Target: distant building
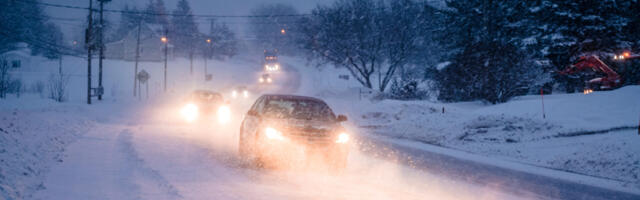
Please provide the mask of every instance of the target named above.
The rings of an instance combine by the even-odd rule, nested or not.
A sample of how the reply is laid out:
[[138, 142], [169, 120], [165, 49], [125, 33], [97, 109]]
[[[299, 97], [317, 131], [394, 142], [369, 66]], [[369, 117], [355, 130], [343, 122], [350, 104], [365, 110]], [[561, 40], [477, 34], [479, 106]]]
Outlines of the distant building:
[[29, 50], [25, 48], [21, 48], [20, 50], [16, 50], [4, 53], [0, 55], [0, 57], [4, 58], [0, 61], [4, 66], [4, 64], [9, 65], [12, 69], [27, 68], [31, 68], [32, 61], [31, 58], [30, 52]]
[[[164, 60], [164, 50], [165, 44], [161, 41], [163, 29], [162, 27], [143, 23], [140, 30], [140, 48], [139, 61], [146, 61], [159, 62]], [[122, 40], [106, 44], [105, 47], [105, 57], [108, 59], [112, 59], [134, 61], [136, 54], [136, 46], [138, 29], [136, 28], [130, 31]], [[173, 59], [173, 46], [171, 43], [171, 38], [169, 38], [168, 51], [168, 59]]]

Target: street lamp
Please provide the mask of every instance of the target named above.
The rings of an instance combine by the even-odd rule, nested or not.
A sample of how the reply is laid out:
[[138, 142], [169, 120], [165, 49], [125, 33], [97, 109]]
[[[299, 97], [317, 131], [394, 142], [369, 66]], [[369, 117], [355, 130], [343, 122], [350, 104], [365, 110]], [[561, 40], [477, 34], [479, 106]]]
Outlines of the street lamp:
[[281, 34], [284, 34], [282, 35], [286, 34], [286, 32], [284, 28], [282, 29], [281, 30]]
[[208, 50], [205, 56], [204, 57], [204, 71], [205, 83], [207, 80], [207, 74], [208, 76], [207, 67], [207, 62], [209, 54], [211, 54], [211, 51], [212, 41], [209, 37], [208, 39], [207, 37], [206, 42], [208, 45]]
[[[164, 43], [164, 92], [166, 92], [167, 88], [167, 64], [168, 46], [168, 38], [165, 36], [162, 36], [161, 38], [161, 42]], [[165, 35], [166, 35], [167, 31], [165, 31]]]

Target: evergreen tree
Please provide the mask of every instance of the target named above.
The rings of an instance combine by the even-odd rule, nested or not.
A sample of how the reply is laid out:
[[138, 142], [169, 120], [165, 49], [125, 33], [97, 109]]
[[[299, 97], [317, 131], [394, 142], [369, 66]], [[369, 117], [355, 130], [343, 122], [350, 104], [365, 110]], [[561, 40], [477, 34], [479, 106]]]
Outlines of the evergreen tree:
[[511, 97], [524, 94], [536, 83], [536, 79], [540, 78], [542, 74], [541, 66], [536, 64], [536, 54], [528, 53], [528, 48], [525, 42], [531, 38], [532, 31], [529, 14], [536, 10], [530, 10], [532, 2], [520, 1], [498, 1], [473, 0], [464, 2], [458, 1], [447, 1], [447, 6], [454, 9], [447, 12], [447, 28], [449, 40], [443, 40], [452, 53], [450, 59], [453, 63], [440, 72], [438, 78], [440, 93], [440, 99], [448, 101], [457, 101], [482, 99], [492, 103], [507, 102]]
[[209, 33], [204, 40], [209, 39], [211, 40], [211, 44], [203, 47], [202, 51], [205, 56], [209, 58], [223, 59], [232, 57], [236, 55], [238, 50], [238, 40], [235, 35], [226, 24], [217, 22], [212, 19], [210, 28]]
[[0, 54], [9, 51], [17, 49], [18, 43], [27, 43], [33, 55], [43, 55], [49, 58], [57, 58], [64, 49], [62, 45], [62, 33], [58, 27], [48, 22], [48, 18], [44, 13], [42, 8], [38, 5], [39, 0], [27, 0], [23, 1], [0, 1]]
[[120, 23], [119, 23], [117, 28], [116, 29], [110, 37], [108, 37], [108, 41], [117, 41], [122, 39], [128, 35], [132, 30], [136, 30], [137, 27], [143, 18], [140, 14], [135, 14], [140, 12], [139, 11], [136, 7], [131, 8], [130, 9], [128, 5], [124, 5], [126, 6], [122, 9], [125, 11], [120, 14]]
[[196, 43], [203, 43], [205, 40], [198, 40], [200, 33], [192, 15], [192, 11], [187, 0], [178, 1], [176, 10], [173, 11], [173, 15], [171, 21], [172, 26], [171, 29], [172, 43], [175, 47], [175, 51], [176, 51], [180, 54], [192, 57], [196, 48], [195, 47]]
[[145, 22], [149, 24], [155, 24], [163, 26], [163, 28], [169, 28], [169, 21], [167, 15], [167, 11], [163, 0], [149, 0], [149, 2], [146, 9], [145, 8], [144, 21]]

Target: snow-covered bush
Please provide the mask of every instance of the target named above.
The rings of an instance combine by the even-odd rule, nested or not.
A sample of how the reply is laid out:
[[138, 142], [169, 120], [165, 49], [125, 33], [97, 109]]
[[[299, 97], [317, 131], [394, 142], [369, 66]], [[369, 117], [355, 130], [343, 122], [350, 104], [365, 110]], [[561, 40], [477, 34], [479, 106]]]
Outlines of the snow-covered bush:
[[69, 77], [68, 75], [60, 74], [52, 74], [49, 78], [49, 82], [48, 86], [49, 92], [49, 98], [50, 98], [58, 102], [62, 102], [66, 100], [66, 93], [67, 85], [69, 81]]

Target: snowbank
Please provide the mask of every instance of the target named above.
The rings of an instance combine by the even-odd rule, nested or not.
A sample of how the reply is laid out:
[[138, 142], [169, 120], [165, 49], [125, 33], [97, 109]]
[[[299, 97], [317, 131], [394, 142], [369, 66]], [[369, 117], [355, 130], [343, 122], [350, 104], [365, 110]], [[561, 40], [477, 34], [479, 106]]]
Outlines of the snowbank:
[[0, 199], [23, 199], [28, 198], [37, 190], [45, 189], [41, 181], [52, 164], [64, 161], [63, 153], [66, 146], [91, 127], [91, 123], [75, 114], [83, 111], [81, 107], [61, 105], [49, 107], [54, 102], [35, 98], [24, 98], [2, 100], [0, 107]]

